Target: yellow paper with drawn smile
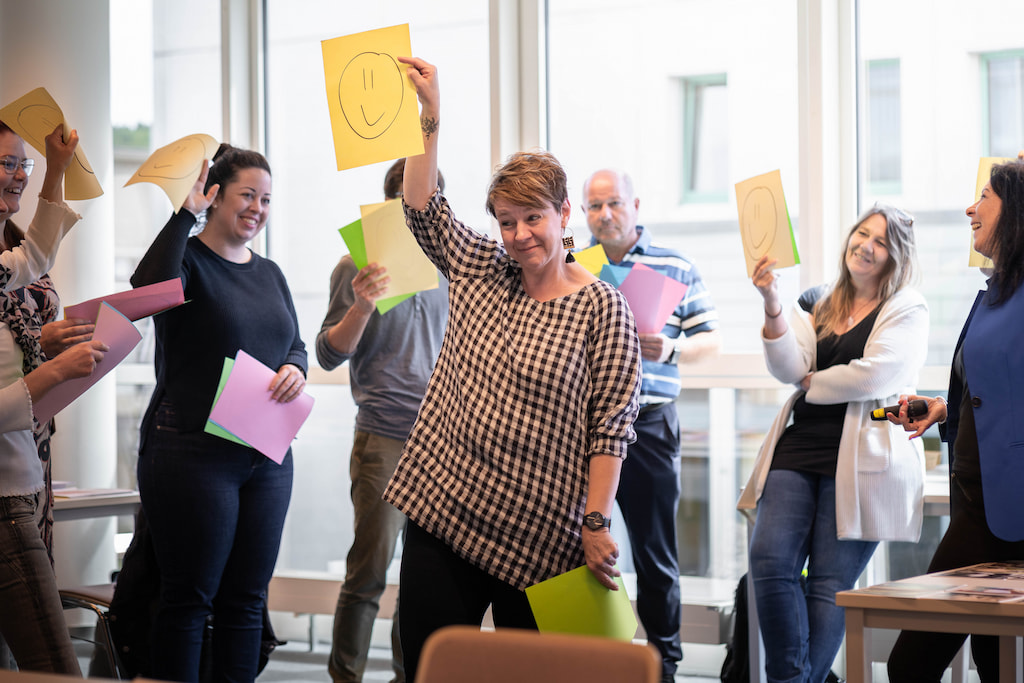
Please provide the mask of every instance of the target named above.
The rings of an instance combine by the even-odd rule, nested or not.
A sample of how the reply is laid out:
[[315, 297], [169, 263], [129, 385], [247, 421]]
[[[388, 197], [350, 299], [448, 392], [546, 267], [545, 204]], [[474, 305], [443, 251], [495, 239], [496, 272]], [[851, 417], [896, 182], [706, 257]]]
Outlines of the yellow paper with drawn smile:
[[393, 297], [437, 288], [439, 284], [437, 270], [422, 251], [406, 224], [401, 199], [361, 207], [363, 233], [368, 263], [377, 263], [386, 268], [389, 279], [387, 297]]
[[322, 41], [326, 90], [338, 171], [383, 161], [422, 154], [424, 150], [416, 91], [407, 75], [407, 66], [397, 61], [398, 56], [411, 57], [411, 45], [408, 23]]
[[176, 213], [180, 209], [202, 171], [204, 160], [213, 158], [219, 146], [218, 141], [211, 136], [204, 134], [193, 134], [179, 139], [154, 151], [124, 185], [146, 182], [156, 184], [166, 193]]
[[780, 172], [776, 170], [735, 184], [740, 229], [748, 275], [752, 277], [757, 261], [766, 254], [777, 260], [774, 268], [782, 268], [799, 264], [799, 259], [791, 222], [783, 191]]
[[[64, 137], [66, 141], [72, 127], [67, 122], [61, 109], [45, 88], [39, 87], [0, 109], [0, 120], [6, 124], [27, 143], [45, 157], [46, 150], [45, 139], [59, 125], [63, 125]], [[67, 200], [82, 200], [91, 199], [102, 195], [103, 191], [95, 174], [86, 157], [82, 144], [80, 142], [64, 177], [64, 195]]]

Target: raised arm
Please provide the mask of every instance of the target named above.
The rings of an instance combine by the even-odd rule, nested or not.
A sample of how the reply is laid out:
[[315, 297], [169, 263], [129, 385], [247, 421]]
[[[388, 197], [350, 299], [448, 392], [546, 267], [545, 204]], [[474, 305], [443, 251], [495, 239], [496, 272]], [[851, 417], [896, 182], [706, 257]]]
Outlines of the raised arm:
[[437, 142], [440, 118], [440, 94], [436, 67], [418, 58], [397, 57], [399, 61], [410, 66], [407, 70], [408, 76], [416, 88], [421, 107], [420, 119], [425, 151], [422, 155], [408, 157], [404, 171], [403, 198], [406, 204], [414, 209], [422, 211], [437, 188], [438, 146]]

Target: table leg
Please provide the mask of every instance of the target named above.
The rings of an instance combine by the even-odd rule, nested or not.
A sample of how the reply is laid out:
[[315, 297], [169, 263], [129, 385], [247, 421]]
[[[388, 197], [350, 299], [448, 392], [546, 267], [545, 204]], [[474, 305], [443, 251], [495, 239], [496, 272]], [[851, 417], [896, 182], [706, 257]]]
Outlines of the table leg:
[[1016, 683], [1022, 680], [1018, 673], [1017, 648], [1017, 638], [1014, 636], [999, 636], [999, 669], [1000, 673], [999, 677], [1000, 683]]
[[871, 630], [864, 627], [864, 610], [856, 608], [845, 607], [846, 633], [846, 678], [849, 683], [872, 683], [872, 669], [870, 660], [871, 644]]

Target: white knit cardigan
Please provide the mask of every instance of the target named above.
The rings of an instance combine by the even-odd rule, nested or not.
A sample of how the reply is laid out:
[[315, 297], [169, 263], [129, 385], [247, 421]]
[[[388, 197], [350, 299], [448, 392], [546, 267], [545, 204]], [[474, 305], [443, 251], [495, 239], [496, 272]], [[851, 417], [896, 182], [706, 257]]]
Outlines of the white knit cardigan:
[[[816, 372], [816, 342], [810, 315], [794, 304], [786, 334], [776, 339], [763, 339], [766, 362], [770, 373], [781, 382], [798, 385], [813, 370], [806, 399], [811, 404], [848, 403], [839, 449], [836, 478], [836, 510], [839, 539], [918, 541], [923, 517], [924, 457], [920, 439], [910, 440], [904, 429], [889, 422], [869, 420], [872, 409], [895, 403], [900, 393], [913, 393], [926, 356], [929, 319], [926, 301], [917, 291], [905, 287], [883, 305], [867, 340], [862, 358]], [[741, 510], [755, 509], [761, 495], [778, 440], [789, 423], [794, 402], [804, 391], [800, 389], [783, 405], [757, 455], [753, 471], [736, 507]]]

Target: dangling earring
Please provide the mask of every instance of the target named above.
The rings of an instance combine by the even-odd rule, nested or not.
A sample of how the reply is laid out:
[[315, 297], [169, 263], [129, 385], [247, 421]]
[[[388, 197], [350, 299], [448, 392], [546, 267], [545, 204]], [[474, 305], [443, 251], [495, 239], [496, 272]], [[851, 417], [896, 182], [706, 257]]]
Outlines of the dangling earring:
[[571, 250], [574, 248], [574, 236], [571, 228], [568, 228], [570, 234], [566, 235], [563, 235], [562, 240], [563, 247], [567, 250], [565, 261], [567, 263], [572, 263], [576, 260]]

